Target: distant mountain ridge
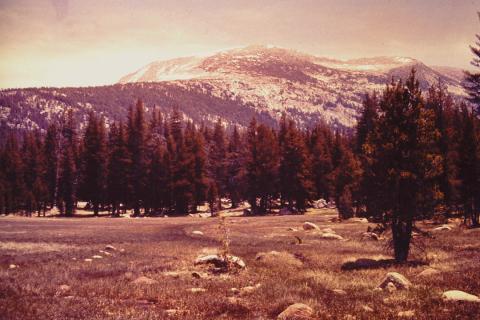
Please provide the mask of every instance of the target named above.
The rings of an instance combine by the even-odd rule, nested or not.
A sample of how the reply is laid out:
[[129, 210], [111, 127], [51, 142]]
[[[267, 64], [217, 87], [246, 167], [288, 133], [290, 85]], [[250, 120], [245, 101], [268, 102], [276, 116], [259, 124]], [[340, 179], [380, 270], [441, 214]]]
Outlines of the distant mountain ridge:
[[364, 94], [373, 90], [380, 91], [393, 79], [406, 78], [412, 68], [416, 69], [421, 86], [424, 90], [439, 81], [445, 85], [451, 94], [460, 99], [465, 96], [461, 83], [463, 75], [461, 70], [448, 67], [430, 67], [416, 59], [404, 57], [382, 57], [355, 59], [346, 61], [319, 57], [288, 49], [265, 46], [251, 46], [220, 52], [204, 57], [186, 57], [153, 62], [136, 71], [121, 78], [117, 85], [86, 88], [41, 88], [0, 90], [0, 128], [45, 129], [49, 122], [60, 118], [65, 110], [72, 109], [81, 127], [85, 122], [88, 111], [92, 109], [104, 115], [107, 123], [125, 118], [127, 108], [138, 98], [142, 98], [150, 109], [155, 104], [167, 113], [175, 106], [188, 117], [197, 122], [211, 122], [219, 118], [227, 124], [245, 126], [254, 115], [261, 121], [273, 125], [284, 111], [302, 126], [309, 126], [321, 119], [338, 128], [352, 128], [356, 122]]

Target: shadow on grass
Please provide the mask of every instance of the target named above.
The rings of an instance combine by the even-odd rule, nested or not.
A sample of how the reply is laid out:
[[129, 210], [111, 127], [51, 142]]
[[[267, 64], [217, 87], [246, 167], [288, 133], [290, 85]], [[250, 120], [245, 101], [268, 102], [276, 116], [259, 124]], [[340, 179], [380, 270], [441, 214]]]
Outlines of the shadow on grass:
[[354, 261], [350, 261], [345, 263], [341, 266], [341, 270], [345, 271], [356, 270], [377, 269], [400, 265], [403, 266], [416, 267], [424, 265], [427, 265], [427, 263], [423, 261], [414, 260], [405, 262], [400, 264], [393, 259], [380, 259], [378, 260], [365, 258], [361, 258]]

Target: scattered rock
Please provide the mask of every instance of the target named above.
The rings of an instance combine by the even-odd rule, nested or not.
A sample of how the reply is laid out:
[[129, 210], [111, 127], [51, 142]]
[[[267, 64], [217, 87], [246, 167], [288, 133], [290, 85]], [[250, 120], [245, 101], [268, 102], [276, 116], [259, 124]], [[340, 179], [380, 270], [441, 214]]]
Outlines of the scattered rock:
[[247, 209], [244, 209], [243, 211], [243, 215], [247, 216], [250, 215], [251, 215], [251, 210]]
[[322, 209], [327, 207], [327, 201], [324, 199], [320, 199], [313, 202], [313, 207], [316, 209]]
[[400, 318], [412, 318], [416, 315], [415, 314], [414, 310], [409, 310], [407, 311], [402, 311], [398, 312], [397, 316]]
[[277, 266], [281, 266], [288, 265], [300, 267], [304, 264], [303, 263], [302, 259], [305, 258], [296, 254], [295, 255], [288, 252], [269, 251], [271, 252], [259, 252], [255, 258], [257, 261], [261, 261], [268, 264], [272, 264]]
[[56, 292], [56, 295], [59, 296], [63, 296], [67, 294], [71, 289], [71, 287], [69, 285], [63, 284], [61, 285], [60, 285]]
[[373, 289], [373, 292], [383, 292], [383, 289], [379, 287], [377, 287]]
[[85, 262], [92, 262], [93, 260], [89, 258], [84, 259]]
[[478, 296], [474, 295], [458, 290], [451, 290], [447, 291], [442, 294], [442, 298], [446, 301], [460, 301], [473, 302], [480, 303], [480, 299]]
[[358, 319], [354, 316], [350, 314], [347, 314], [344, 318], [344, 320], [355, 320]]
[[326, 228], [322, 230], [322, 232], [327, 233], [337, 233], [335, 231], [330, 228]]
[[109, 252], [103, 250], [99, 250], [99, 254], [100, 253], [106, 256], [110, 256], [113, 255]]
[[283, 312], [278, 315], [277, 319], [282, 320], [291, 320], [310, 319], [313, 314], [313, 309], [307, 305], [300, 303], [295, 303], [286, 308]]
[[95, 255], [91, 257], [94, 259], [102, 259], [103, 257], [99, 255]]
[[336, 295], [340, 296], [344, 296], [348, 294], [347, 293], [345, 290], [339, 289], [335, 289], [331, 291]]
[[327, 204], [327, 208], [330, 209], [336, 209], [336, 205], [335, 201], [331, 200], [333, 201], [329, 201]]
[[246, 265], [244, 261], [240, 258], [232, 255], [228, 255], [226, 260], [225, 259], [219, 255], [215, 254], [210, 254], [212, 255], [207, 255], [198, 257], [195, 261], [194, 263], [195, 265], [202, 264], [212, 264], [216, 266], [214, 267], [221, 268], [225, 268], [225, 266], [229, 263], [233, 264], [236, 267], [242, 269], [246, 267]]
[[166, 271], [168, 272], [164, 272], [163, 275], [166, 276], [172, 277], [176, 279], [180, 277], [180, 273], [173, 271]]
[[194, 272], [191, 273], [192, 277], [197, 278], [195, 279], [207, 278], [208, 276], [208, 274], [206, 273], [202, 273], [194, 271]]
[[116, 251], [117, 249], [112, 245], [106, 245], [104, 250], [109, 251]]
[[202, 288], [191, 288], [186, 291], [188, 291], [194, 293], [202, 293], [207, 291], [206, 289]]
[[139, 277], [133, 281], [132, 282], [133, 284], [140, 285], [151, 285], [156, 284], [159, 282], [155, 280], [144, 276], [141, 276]]
[[276, 251], [272, 250], [274, 251], [266, 252], [260, 252], [255, 256], [255, 260], [261, 260], [270, 257], [275, 257], [280, 255], [280, 252]]
[[448, 225], [444, 225], [437, 227], [432, 230], [433, 231], [448, 231], [452, 230], [452, 227]]
[[303, 225], [303, 229], [306, 230], [320, 230], [320, 228], [315, 223], [309, 222], [305, 222]]
[[345, 239], [341, 236], [337, 234], [333, 233], [325, 233], [321, 234], [321, 236], [322, 239], [335, 240], [341, 240]]
[[69, 285], [63, 284], [59, 286], [59, 290], [60, 290], [64, 292], [69, 291], [71, 288]]
[[122, 253], [125, 253], [125, 249], [121, 248], [119, 251]]
[[440, 272], [440, 271], [436, 269], [432, 268], [427, 268], [418, 274], [418, 277], [427, 277], [441, 273]]
[[388, 293], [392, 293], [397, 290], [397, 288], [393, 282], [387, 282], [389, 283], [385, 286], [384, 290], [388, 292]]
[[192, 232], [192, 235], [196, 235], [203, 236], [204, 234], [202, 231], [196, 230]]
[[128, 271], [124, 274], [124, 277], [129, 280], [133, 279], [134, 276], [132, 272]]
[[286, 230], [289, 231], [295, 232], [299, 230], [296, 228], [290, 227]]
[[256, 286], [245, 286], [247, 287], [242, 287], [240, 290], [240, 295], [244, 296], [250, 294], [254, 292], [257, 288]]
[[166, 311], [165, 309], [165, 314], [170, 317], [178, 315], [180, 312], [180, 310], [174, 309], [167, 309]]
[[14, 269], [18, 268], [18, 266], [14, 264], [10, 264], [9, 267], [9, 269]]
[[362, 308], [365, 312], [372, 312], [374, 311], [373, 308], [370, 307], [366, 305], [363, 305]]
[[367, 223], [369, 222], [367, 218], [354, 218], [349, 221], [360, 223]]
[[372, 232], [364, 232], [362, 235], [362, 239], [368, 239], [377, 241], [381, 239], [380, 238], [376, 233]]
[[237, 288], [231, 288], [230, 291], [232, 294], [236, 295], [240, 294], [240, 290]]
[[410, 281], [405, 277], [399, 273], [395, 272], [389, 272], [385, 277], [379, 286], [380, 288], [384, 289], [389, 285], [387, 284], [392, 283], [396, 288], [397, 289], [409, 289], [412, 285]]

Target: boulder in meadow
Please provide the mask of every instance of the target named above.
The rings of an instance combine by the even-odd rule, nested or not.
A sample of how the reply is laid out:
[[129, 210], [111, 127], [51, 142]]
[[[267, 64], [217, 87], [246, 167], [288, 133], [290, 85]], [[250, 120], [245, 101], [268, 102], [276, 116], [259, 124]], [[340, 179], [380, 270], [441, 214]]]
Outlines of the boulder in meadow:
[[313, 309], [307, 305], [302, 303], [296, 303], [287, 307], [283, 312], [278, 315], [277, 319], [280, 320], [302, 320], [309, 319], [312, 317], [313, 313]]
[[446, 301], [460, 301], [471, 302], [480, 303], [480, 299], [478, 296], [471, 294], [458, 290], [448, 290], [450, 291], [446, 291], [442, 294], [442, 298]]
[[399, 290], [404, 289], [409, 289], [412, 285], [412, 284], [406, 277], [399, 273], [395, 272], [389, 272], [385, 277], [379, 286], [379, 287], [383, 289], [387, 288], [388, 284], [391, 283]]

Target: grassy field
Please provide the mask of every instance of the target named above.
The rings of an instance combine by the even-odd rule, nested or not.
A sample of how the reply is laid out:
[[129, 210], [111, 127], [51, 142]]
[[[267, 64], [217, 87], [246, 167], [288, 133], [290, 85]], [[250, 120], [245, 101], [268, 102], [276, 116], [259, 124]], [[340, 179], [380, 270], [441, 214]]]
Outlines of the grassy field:
[[[396, 319], [405, 311], [413, 311], [413, 319], [480, 319], [480, 303], [443, 302], [441, 295], [444, 290], [462, 290], [476, 295], [480, 294], [480, 230], [469, 230], [454, 224], [451, 231], [434, 232], [435, 238], [417, 238], [411, 259], [420, 263], [402, 266], [389, 266], [373, 269], [342, 271], [342, 264], [360, 258], [390, 258], [386, 240], [377, 241], [361, 239], [369, 224], [356, 221], [331, 222], [332, 213], [314, 215], [263, 217], [231, 217], [226, 219], [229, 232], [231, 254], [241, 257], [247, 265], [246, 269], [230, 274], [211, 274], [206, 266], [193, 264], [198, 255], [218, 252], [222, 245], [222, 235], [218, 218], [72, 218], [38, 218], [0, 217], [0, 319], [274, 319], [291, 303], [302, 302], [314, 309], [314, 319]], [[411, 289], [388, 293], [375, 290], [388, 271], [397, 271], [414, 283]], [[324, 228], [331, 228], [346, 240], [323, 240], [316, 231], [303, 231], [302, 224], [309, 220]], [[430, 267], [440, 270], [437, 274], [421, 278], [418, 273]], [[154, 284], [133, 284], [140, 275], [155, 280]], [[256, 259], [258, 252], [279, 252]], [[433, 225], [420, 222], [421, 229], [432, 230]], [[107, 245], [115, 246], [115, 251], [103, 251]], [[203, 235], [191, 233], [200, 230]]]

